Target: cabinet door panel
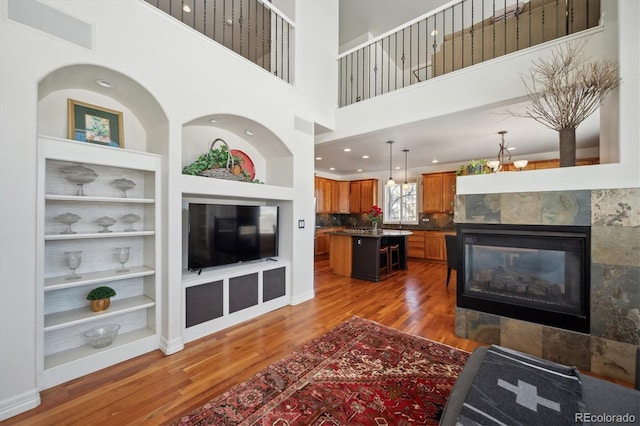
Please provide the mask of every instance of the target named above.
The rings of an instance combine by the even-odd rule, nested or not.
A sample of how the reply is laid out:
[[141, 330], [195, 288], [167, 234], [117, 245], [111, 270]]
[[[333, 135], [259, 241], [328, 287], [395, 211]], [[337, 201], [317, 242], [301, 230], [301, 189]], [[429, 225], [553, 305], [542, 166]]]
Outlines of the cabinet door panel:
[[361, 213], [361, 181], [354, 181], [350, 183], [350, 212], [354, 214]]
[[423, 211], [428, 213], [431, 212], [442, 212], [443, 210], [442, 202], [443, 198], [443, 178], [442, 174], [428, 174], [423, 176]]
[[444, 234], [437, 233], [428, 233], [425, 237], [425, 258], [432, 260], [445, 260], [446, 256], [445, 244], [444, 239]]

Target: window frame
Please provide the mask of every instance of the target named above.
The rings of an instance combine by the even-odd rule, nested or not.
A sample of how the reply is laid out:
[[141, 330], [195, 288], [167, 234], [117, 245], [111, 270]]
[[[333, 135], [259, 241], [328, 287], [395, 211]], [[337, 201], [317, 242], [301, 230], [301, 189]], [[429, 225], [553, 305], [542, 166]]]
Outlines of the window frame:
[[[397, 183], [394, 185], [388, 186], [384, 183], [383, 190], [383, 210], [388, 213], [383, 216], [383, 224], [396, 225], [400, 225], [404, 224], [409, 225], [419, 225], [420, 216], [419, 205], [419, 184], [417, 180], [416, 181], [408, 182], [415, 190], [415, 220], [404, 220], [404, 206], [407, 204], [401, 200], [405, 197], [406, 191], [402, 189], [403, 183]], [[390, 220], [390, 213], [392, 209], [390, 208], [391, 202], [390, 198], [392, 190], [397, 190], [399, 187], [400, 195], [400, 215], [399, 219], [394, 220]]]

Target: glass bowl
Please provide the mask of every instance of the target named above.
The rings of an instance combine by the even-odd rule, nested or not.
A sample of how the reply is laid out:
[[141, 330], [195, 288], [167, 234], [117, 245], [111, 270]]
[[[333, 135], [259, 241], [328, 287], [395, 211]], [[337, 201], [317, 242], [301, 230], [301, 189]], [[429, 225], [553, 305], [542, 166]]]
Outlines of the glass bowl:
[[108, 324], [106, 325], [98, 326], [85, 331], [83, 334], [87, 338], [88, 342], [92, 347], [96, 348], [100, 348], [108, 346], [112, 343], [114, 339], [117, 335], [120, 328], [120, 324]]

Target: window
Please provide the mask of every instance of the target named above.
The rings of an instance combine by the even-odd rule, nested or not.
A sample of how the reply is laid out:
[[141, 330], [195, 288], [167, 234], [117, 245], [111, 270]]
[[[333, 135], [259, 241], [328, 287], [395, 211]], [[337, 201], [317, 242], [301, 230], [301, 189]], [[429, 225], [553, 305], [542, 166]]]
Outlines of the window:
[[417, 182], [408, 183], [408, 189], [402, 190], [403, 183], [390, 186], [385, 186], [384, 197], [384, 223], [411, 224], [418, 225], [417, 194]]

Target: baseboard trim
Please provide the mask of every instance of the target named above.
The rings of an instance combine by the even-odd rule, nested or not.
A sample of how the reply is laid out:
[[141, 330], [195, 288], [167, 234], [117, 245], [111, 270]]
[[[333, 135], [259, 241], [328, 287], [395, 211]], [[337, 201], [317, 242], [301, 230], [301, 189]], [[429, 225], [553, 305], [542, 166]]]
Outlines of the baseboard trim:
[[2, 421], [36, 407], [41, 403], [40, 395], [38, 391], [34, 389], [34, 390], [0, 401], [0, 421]]

